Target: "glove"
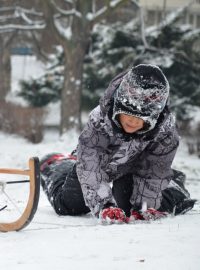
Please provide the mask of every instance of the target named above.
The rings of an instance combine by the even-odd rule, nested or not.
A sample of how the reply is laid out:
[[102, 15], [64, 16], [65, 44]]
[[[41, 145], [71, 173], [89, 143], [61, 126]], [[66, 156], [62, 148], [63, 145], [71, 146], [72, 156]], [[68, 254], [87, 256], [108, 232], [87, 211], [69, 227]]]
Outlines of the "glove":
[[131, 214], [129, 220], [130, 221], [140, 220], [144, 220], [144, 218], [141, 213], [133, 210], [132, 209]]
[[99, 216], [99, 217], [103, 224], [111, 224], [115, 223], [117, 224], [126, 222], [126, 217], [125, 213], [122, 209], [115, 207], [110, 207], [102, 210]]
[[169, 214], [166, 212], [162, 212], [152, 208], [148, 208], [148, 209], [142, 212], [143, 211], [136, 212], [138, 211], [133, 210], [131, 211], [131, 215], [128, 221], [129, 222], [137, 220], [154, 220], [162, 218], [167, 216]]
[[162, 212], [157, 210], [153, 208], [150, 208], [148, 209], [142, 213], [142, 215], [145, 221], [146, 220], [156, 220], [162, 218], [167, 217], [168, 213], [166, 212]]

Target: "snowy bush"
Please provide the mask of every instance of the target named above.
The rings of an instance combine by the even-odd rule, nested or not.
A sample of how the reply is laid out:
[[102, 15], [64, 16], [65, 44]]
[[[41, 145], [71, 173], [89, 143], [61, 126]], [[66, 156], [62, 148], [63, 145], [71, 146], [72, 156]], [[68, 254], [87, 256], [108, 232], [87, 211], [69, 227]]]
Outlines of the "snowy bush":
[[17, 134], [24, 137], [25, 138], [34, 143], [38, 143], [42, 141], [43, 137], [43, 119], [44, 113], [43, 109], [40, 108], [22, 107], [21, 106], [6, 102], [1, 102], [0, 105], [0, 130], [4, 131], [5, 132], [13, 134]]
[[43, 75], [35, 79], [30, 79], [29, 81], [25, 80], [21, 80], [20, 83], [21, 87], [21, 91], [19, 92], [19, 96], [23, 97], [31, 106], [36, 107], [42, 107], [52, 102], [56, 102], [56, 101], [60, 100], [60, 96], [63, 83], [64, 79], [63, 72], [64, 68], [63, 63], [63, 50], [59, 47], [57, 47], [56, 54], [50, 58], [49, 63], [49, 67], [47, 70], [46, 74]]
[[32, 79], [28, 81], [22, 81], [20, 82], [21, 88], [19, 95], [29, 102], [29, 104], [33, 106], [34, 107], [41, 107], [45, 106], [51, 102], [56, 101], [60, 99], [60, 94], [61, 90], [62, 82], [60, 78], [60, 74], [53, 74], [52, 76], [48, 75], [46, 75], [38, 79]]

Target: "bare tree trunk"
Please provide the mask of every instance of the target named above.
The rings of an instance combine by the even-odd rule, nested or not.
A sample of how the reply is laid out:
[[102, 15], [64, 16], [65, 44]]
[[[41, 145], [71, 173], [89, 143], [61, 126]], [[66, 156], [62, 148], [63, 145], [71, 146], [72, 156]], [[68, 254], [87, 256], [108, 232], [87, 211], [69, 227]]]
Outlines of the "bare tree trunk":
[[[63, 46], [65, 54], [65, 73], [64, 84], [61, 95], [62, 99], [61, 106], [61, 118], [60, 133], [63, 134], [68, 130], [74, 128], [79, 131], [81, 130], [81, 99], [82, 95], [83, 67], [84, 60], [86, 53], [90, 40], [90, 36], [91, 26], [85, 18], [85, 15], [81, 18], [74, 18], [71, 28], [73, 34], [69, 40], [66, 40]], [[86, 3], [79, 0], [77, 3], [78, 10], [81, 10], [82, 14], [87, 13], [91, 11], [92, 5], [92, 0], [87, 0]]]
[[61, 96], [62, 100], [61, 107], [61, 120], [60, 133], [63, 134], [68, 130], [72, 128], [76, 128], [77, 130], [81, 130], [81, 106], [82, 84], [83, 64], [85, 53], [84, 46], [80, 45], [73, 49], [73, 53], [65, 55], [66, 63], [66, 67], [65, 71], [64, 84]]
[[11, 64], [10, 53], [9, 48], [4, 48], [3, 44], [4, 43], [0, 42], [0, 100], [5, 100], [6, 96], [11, 89]]

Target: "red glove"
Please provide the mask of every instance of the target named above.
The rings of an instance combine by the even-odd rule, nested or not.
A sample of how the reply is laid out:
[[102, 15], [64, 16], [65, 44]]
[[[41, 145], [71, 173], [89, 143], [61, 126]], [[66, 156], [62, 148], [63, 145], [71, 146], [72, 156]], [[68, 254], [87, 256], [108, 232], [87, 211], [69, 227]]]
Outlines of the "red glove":
[[133, 210], [131, 211], [131, 215], [129, 219], [132, 221], [137, 220], [144, 220], [144, 218], [141, 213]]
[[166, 212], [162, 212], [157, 210], [153, 208], [148, 208], [147, 210], [142, 213], [143, 218], [146, 220], [156, 220], [162, 218], [167, 217], [168, 213]]
[[114, 223], [122, 223], [126, 222], [126, 217], [125, 213], [122, 209], [115, 207], [108, 207], [110, 208], [106, 208], [102, 210], [100, 214], [100, 218], [103, 223], [111, 224]]
[[141, 212], [142, 211], [138, 212], [133, 210], [131, 211], [131, 215], [128, 221], [129, 222], [137, 220], [154, 220], [162, 218], [167, 216], [168, 214], [169, 213], [159, 211], [155, 209], [151, 208], [149, 208], [145, 211]]

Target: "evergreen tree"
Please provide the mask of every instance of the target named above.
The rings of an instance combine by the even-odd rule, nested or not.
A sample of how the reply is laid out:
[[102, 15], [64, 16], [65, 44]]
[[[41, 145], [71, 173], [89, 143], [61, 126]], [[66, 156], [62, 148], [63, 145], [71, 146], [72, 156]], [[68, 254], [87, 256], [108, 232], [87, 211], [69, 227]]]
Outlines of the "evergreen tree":
[[23, 97], [31, 106], [37, 107], [41, 107], [45, 106], [51, 102], [54, 102], [60, 100], [60, 96], [64, 78], [63, 73], [64, 66], [63, 65], [63, 52], [58, 47], [56, 53], [54, 57], [50, 62], [50, 66], [47, 70], [46, 74], [36, 79], [30, 79], [29, 81], [23, 80], [22, 79], [20, 83], [21, 89], [19, 93], [19, 96]]
[[[176, 23], [184, 14], [184, 9], [180, 9], [167, 17], [160, 25], [152, 27], [146, 29], [146, 39], [149, 47], [144, 46], [140, 34], [138, 22], [134, 21], [126, 25], [116, 24], [112, 27], [102, 28], [104, 26], [99, 26], [94, 33], [95, 37], [93, 44], [92, 52], [89, 57], [90, 61], [85, 67], [85, 72], [90, 91], [95, 95], [103, 92], [108, 84], [111, 78], [121, 71], [133, 65], [144, 63], [156, 64], [164, 71], [170, 83], [171, 89], [171, 97], [170, 101], [171, 107], [176, 113], [179, 120], [184, 120], [189, 119], [189, 110], [191, 110], [191, 106], [200, 106], [200, 29], [194, 29], [189, 25], [180, 25]], [[86, 99], [92, 98], [92, 95], [85, 95]]]

